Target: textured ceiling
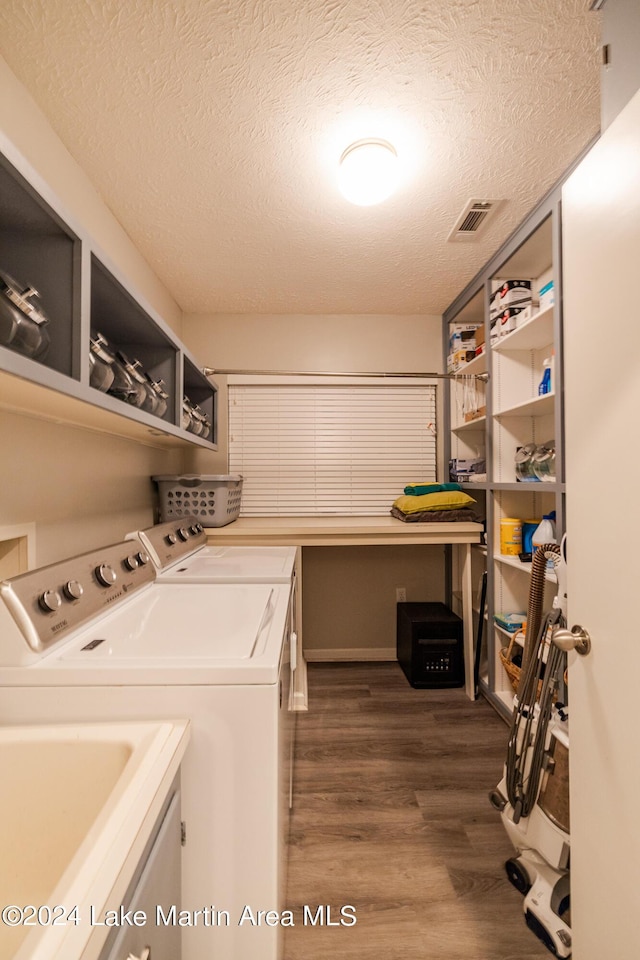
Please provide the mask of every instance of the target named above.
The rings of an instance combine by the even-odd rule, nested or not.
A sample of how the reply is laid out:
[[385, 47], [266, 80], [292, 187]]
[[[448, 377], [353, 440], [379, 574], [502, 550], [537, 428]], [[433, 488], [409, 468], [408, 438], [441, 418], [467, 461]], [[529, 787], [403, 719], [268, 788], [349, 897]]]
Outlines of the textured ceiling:
[[[588, 11], [589, 0], [173, 0], [2, 0], [0, 7], [0, 52], [43, 110], [60, 137], [184, 311], [239, 313], [440, 313], [599, 130], [599, 16]], [[343, 147], [366, 135], [392, 140], [404, 164], [405, 180], [397, 194], [380, 206], [365, 209], [348, 204], [335, 189], [335, 168]], [[445, 241], [468, 198], [504, 198], [508, 201], [481, 239], [472, 245]]]

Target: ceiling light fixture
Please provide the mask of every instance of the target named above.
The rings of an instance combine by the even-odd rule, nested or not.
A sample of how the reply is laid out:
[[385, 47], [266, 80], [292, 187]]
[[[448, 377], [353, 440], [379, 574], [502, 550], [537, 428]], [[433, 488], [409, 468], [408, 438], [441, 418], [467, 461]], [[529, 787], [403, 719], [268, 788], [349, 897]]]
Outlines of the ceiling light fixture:
[[388, 198], [395, 190], [398, 180], [398, 156], [392, 144], [385, 140], [369, 138], [357, 141], [346, 148], [340, 157], [339, 186], [344, 197], [352, 203], [363, 206], [375, 205]]

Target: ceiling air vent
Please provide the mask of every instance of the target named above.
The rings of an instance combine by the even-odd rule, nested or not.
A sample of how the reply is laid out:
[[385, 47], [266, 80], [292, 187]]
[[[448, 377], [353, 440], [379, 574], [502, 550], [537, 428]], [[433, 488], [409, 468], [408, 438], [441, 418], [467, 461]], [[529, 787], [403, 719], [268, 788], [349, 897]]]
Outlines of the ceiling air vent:
[[482, 233], [488, 222], [493, 217], [503, 200], [482, 200], [472, 199], [466, 204], [453, 229], [447, 238], [448, 241], [473, 241]]

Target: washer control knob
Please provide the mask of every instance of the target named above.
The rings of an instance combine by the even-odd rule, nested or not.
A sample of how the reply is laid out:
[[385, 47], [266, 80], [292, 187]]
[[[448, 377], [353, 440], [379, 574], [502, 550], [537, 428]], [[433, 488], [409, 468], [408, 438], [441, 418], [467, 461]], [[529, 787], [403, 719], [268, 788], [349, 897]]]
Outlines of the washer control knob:
[[204, 529], [203, 525], [199, 522], [195, 524], [197, 533], [202, 533]]
[[61, 597], [57, 590], [47, 589], [39, 596], [39, 605], [46, 613], [54, 612], [61, 606]]
[[128, 571], [132, 571], [138, 568], [139, 564], [138, 556], [134, 555], [128, 555], [124, 561], [124, 565]]
[[177, 541], [177, 536], [173, 533], [169, 533], [165, 538], [166, 542], [170, 545], [175, 545]]
[[195, 536], [199, 533], [198, 526], [197, 524], [194, 524], [190, 526], [189, 530], [191, 535]]
[[112, 585], [116, 582], [117, 576], [116, 571], [108, 564], [104, 563], [99, 565], [95, 569], [95, 574], [98, 581], [102, 586], [108, 587]]
[[185, 527], [182, 527], [178, 528], [178, 535], [183, 542], [188, 540], [189, 536], [189, 532]]
[[145, 566], [150, 560], [149, 554], [144, 551], [139, 551], [136, 556], [137, 561], [140, 566]]
[[84, 591], [81, 583], [77, 580], [73, 579], [66, 582], [63, 588], [63, 592], [66, 599], [70, 601], [78, 601], [82, 596]]

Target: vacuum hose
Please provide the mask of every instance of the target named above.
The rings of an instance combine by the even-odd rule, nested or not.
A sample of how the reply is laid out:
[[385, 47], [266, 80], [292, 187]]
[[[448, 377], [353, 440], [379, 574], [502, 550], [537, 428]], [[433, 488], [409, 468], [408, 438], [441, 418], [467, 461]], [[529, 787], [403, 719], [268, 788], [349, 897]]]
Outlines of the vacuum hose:
[[542, 614], [545, 580], [545, 572], [548, 560], [561, 556], [560, 546], [554, 543], [548, 543], [540, 546], [536, 551], [533, 558], [529, 594], [526, 631], [521, 676], [517, 692], [518, 700], [534, 704], [537, 696], [537, 688], [533, 690], [528, 689], [525, 681], [528, 665], [533, 653], [537, 648]]

